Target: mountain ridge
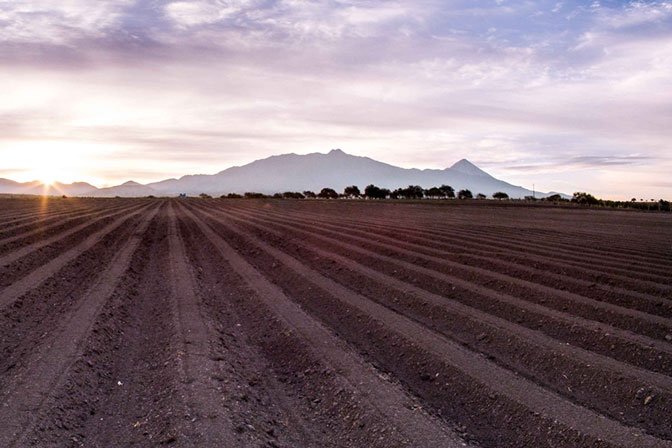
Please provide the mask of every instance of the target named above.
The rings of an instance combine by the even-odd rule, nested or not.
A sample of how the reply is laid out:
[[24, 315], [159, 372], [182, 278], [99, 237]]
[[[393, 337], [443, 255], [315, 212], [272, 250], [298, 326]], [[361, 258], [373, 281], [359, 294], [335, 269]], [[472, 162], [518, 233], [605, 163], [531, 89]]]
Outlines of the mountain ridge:
[[[256, 160], [244, 165], [229, 167], [215, 174], [187, 174], [178, 178], [171, 178], [145, 184], [141, 184], [131, 180], [113, 187], [99, 188], [87, 184], [90, 188], [86, 191], [63, 184], [59, 184], [58, 194], [105, 197], [122, 196], [128, 197], [149, 196], [176, 196], [180, 194], [197, 195], [201, 193], [216, 195], [253, 191], [268, 194], [287, 191], [302, 191], [309, 190], [318, 192], [326, 186], [340, 192], [348, 185], [357, 185], [363, 190], [366, 185], [373, 184], [383, 188], [393, 189], [410, 185], [419, 185], [424, 188], [450, 184], [455, 190], [468, 189], [475, 195], [480, 192], [490, 197], [495, 191], [503, 191], [514, 199], [534, 194], [532, 191], [495, 178], [464, 158], [445, 169], [402, 168], [367, 157], [348, 154], [340, 149], [333, 149], [327, 153], [316, 152], [302, 155], [293, 153], [282, 154]], [[21, 184], [0, 178], [0, 193], [16, 193], [22, 187], [34, 191], [44, 188], [39, 182]], [[6, 185], [3, 181], [14, 183], [7, 188], [14, 191], [6, 191]], [[537, 192], [541, 198], [547, 194]]]

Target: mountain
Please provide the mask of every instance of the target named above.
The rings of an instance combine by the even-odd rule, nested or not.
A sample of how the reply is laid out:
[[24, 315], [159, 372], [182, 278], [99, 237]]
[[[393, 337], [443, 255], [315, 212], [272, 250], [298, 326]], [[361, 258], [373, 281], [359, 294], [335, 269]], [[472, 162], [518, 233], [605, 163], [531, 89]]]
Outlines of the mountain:
[[470, 162], [466, 159], [462, 159], [449, 168], [450, 169], [467, 175], [481, 177], [485, 177], [494, 179], [493, 177]]
[[85, 182], [76, 182], [71, 184], [67, 184], [56, 182], [50, 185], [38, 181], [34, 181], [22, 183], [17, 182], [7, 179], [0, 178], [0, 193], [13, 194], [48, 195], [59, 195], [75, 196], [88, 195], [98, 189], [92, 185]]
[[120, 185], [111, 187], [97, 189], [88, 191], [83, 194], [84, 196], [107, 197], [114, 197], [118, 196], [123, 197], [143, 197], [152, 195], [154, 196], [161, 195], [157, 191], [148, 186], [132, 181], [128, 181]]
[[[349, 155], [339, 149], [335, 149], [326, 154], [314, 153], [304, 155], [290, 154], [278, 155], [255, 161], [243, 166], [232, 167], [213, 175], [187, 175], [177, 179], [169, 179], [144, 185], [131, 181], [112, 187], [99, 189], [89, 184], [83, 183], [44, 185], [39, 182], [18, 183], [7, 179], [0, 179], [0, 193], [72, 195], [107, 197], [177, 196], [182, 193], [190, 195], [205, 193], [215, 196], [230, 193], [256, 192], [270, 194], [278, 192], [311, 190], [317, 192], [326, 186], [341, 192], [346, 186], [357, 185], [362, 191], [369, 183], [383, 188], [394, 189], [411, 185], [419, 185], [425, 188], [446, 184], [452, 186], [455, 190], [470, 189], [474, 195], [482, 193], [490, 197], [494, 192], [503, 191], [514, 199], [534, 194], [531, 190], [516, 186], [495, 178], [464, 158], [446, 169], [405, 169], [364, 157]], [[549, 195], [537, 192], [537, 198]]]
[[270, 194], [276, 192], [309, 190], [318, 192], [326, 186], [341, 192], [347, 185], [357, 185], [362, 189], [369, 184], [391, 189], [413, 185], [419, 185], [425, 188], [445, 184], [450, 185], [457, 190], [467, 188], [475, 194], [482, 193], [489, 196], [498, 191], [506, 192], [509, 196], [518, 198], [534, 194], [529, 190], [504, 182], [493, 177], [464, 158], [449, 168], [443, 169], [405, 169], [364, 157], [349, 155], [339, 149], [334, 149], [327, 154], [315, 153], [305, 155], [287, 154], [269, 157], [243, 166], [230, 168], [213, 175], [190, 175], [175, 179], [170, 179], [148, 185], [162, 195], [176, 195], [180, 193], [195, 195], [202, 193], [217, 195], [233, 192], [240, 193], [251, 191]]

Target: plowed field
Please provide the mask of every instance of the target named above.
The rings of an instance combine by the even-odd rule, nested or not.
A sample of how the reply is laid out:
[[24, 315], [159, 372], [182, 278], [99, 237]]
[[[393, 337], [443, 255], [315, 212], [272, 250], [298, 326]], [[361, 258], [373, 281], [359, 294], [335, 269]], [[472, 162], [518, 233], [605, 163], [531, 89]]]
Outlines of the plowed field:
[[0, 447], [155, 447], [672, 447], [672, 215], [471, 202], [397, 202], [181, 199], [0, 199]]

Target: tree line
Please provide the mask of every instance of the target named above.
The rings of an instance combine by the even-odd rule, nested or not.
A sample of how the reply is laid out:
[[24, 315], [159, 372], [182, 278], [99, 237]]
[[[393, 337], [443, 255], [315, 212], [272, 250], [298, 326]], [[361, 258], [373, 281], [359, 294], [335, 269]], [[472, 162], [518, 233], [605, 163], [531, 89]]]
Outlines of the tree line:
[[[463, 189], [456, 192], [453, 187], [446, 185], [425, 189], [417, 185], [410, 185], [405, 188], [399, 188], [392, 190], [369, 184], [362, 192], [357, 185], [347, 186], [341, 194], [334, 189], [326, 187], [317, 193], [312, 191], [275, 193], [271, 195], [255, 192], [247, 192], [243, 194], [229, 193], [220, 197], [233, 199], [237, 198], [258, 199], [266, 198], [299, 199], [410, 199], [451, 199], [455, 198], [462, 199], [485, 199], [486, 195], [479, 193], [475, 196], [469, 189]], [[509, 199], [508, 194], [503, 192], [494, 192], [493, 199]], [[202, 193], [200, 197], [207, 198], [212, 196]]]
[[[231, 193], [220, 196], [231, 199], [239, 198], [256, 199], [274, 198], [279, 199], [368, 199], [372, 200], [397, 199], [486, 199], [486, 195], [479, 193], [475, 197], [469, 189], [462, 189], [456, 192], [452, 186], [444, 185], [425, 189], [417, 185], [410, 185], [405, 188], [389, 189], [370, 184], [362, 192], [357, 185], [347, 186], [341, 194], [334, 189], [326, 187], [317, 193], [312, 191], [275, 193], [271, 195], [255, 192], [247, 192], [243, 194]], [[584, 192], [575, 192], [571, 199], [564, 198], [560, 193], [541, 198], [537, 198], [533, 196], [525, 196], [524, 200], [556, 203], [570, 203], [585, 206], [620, 208], [630, 208], [644, 210], [672, 211], [670, 202], [662, 199], [657, 201], [653, 199], [648, 200], [634, 198], [630, 201], [618, 201], [599, 199], [591, 194]], [[499, 191], [492, 194], [492, 199], [503, 200], [510, 200], [509, 194]], [[212, 198], [207, 194], [203, 193], [198, 196], [204, 198]]]

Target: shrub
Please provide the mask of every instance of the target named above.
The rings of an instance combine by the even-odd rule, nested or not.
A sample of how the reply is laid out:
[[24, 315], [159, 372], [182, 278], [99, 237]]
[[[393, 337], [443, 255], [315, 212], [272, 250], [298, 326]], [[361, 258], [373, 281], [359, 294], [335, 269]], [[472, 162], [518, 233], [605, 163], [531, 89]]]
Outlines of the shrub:
[[314, 199], [318, 196], [312, 191], [304, 191], [303, 194], [306, 198]]

